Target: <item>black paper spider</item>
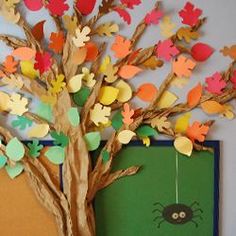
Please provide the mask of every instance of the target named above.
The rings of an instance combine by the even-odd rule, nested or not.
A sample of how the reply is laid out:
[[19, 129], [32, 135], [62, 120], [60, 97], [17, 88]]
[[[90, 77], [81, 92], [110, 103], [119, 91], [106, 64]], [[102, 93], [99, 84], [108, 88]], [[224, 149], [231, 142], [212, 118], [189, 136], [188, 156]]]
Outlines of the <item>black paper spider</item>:
[[[178, 225], [182, 225], [186, 223], [190, 222], [194, 223], [196, 227], [198, 227], [198, 223], [193, 219], [200, 218], [198, 219], [202, 220], [202, 216], [200, 215], [204, 212], [199, 207], [199, 203], [195, 201], [189, 206], [188, 206], [184, 204], [178, 204], [180, 203], [172, 204], [167, 206], [163, 206], [162, 204], [158, 202], [154, 203], [154, 204], [157, 208], [153, 209], [153, 213], [159, 212], [162, 215], [155, 216], [154, 221], [160, 220], [157, 227], [160, 228], [161, 224], [166, 221], [172, 224]], [[199, 208], [194, 209], [195, 206]]]

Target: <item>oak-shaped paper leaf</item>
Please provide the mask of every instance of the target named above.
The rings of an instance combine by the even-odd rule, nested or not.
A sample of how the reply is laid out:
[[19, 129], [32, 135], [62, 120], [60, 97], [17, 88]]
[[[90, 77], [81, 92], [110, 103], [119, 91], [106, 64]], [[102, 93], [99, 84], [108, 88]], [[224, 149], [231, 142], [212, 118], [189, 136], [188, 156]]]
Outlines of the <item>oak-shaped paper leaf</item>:
[[167, 61], [169, 61], [174, 57], [180, 53], [178, 49], [176, 48], [171, 39], [168, 39], [162, 42], [160, 42], [157, 44], [156, 53], [157, 57], [164, 59]]
[[9, 103], [8, 101], [8, 106], [10, 110], [10, 114], [17, 115], [21, 116], [22, 115], [26, 112], [28, 111], [27, 104], [28, 106], [28, 99], [24, 97], [23, 98], [20, 94], [14, 93], [13, 93], [10, 98]]
[[174, 30], [176, 26], [176, 24], [172, 22], [170, 17], [168, 16], [164, 16], [162, 19], [161, 24], [160, 22], [161, 35], [165, 38], [170, 38], [173, 34], [174, 36]]
[[119, 31], [119, 27], [118, 25], [111, 22], [107, 22], [109, 23], [105, 23], [97, 27], [95, 31], [98, 35], [102, 37], [102, 36], [106, 36], [110, 37], [115, 33]]
[[95, 104], [94, 108], [90, 110], [90, 120], [97, 126], [99, 126], [99, 124], [104, 124], [108, 123], [109, 119], [108, 117], [111, 115], [111, 108], [109, 107], [103, 106], [99, 103], [98, 103], [96, 104]]
[[62, 74], [60, 74], [56, 76], [56, 79], [53, 79], [49, 82], [51, 83], [51, 87], [49, 88], [49, 92], [54, 95], [55, 95], [61, 92], [66, 85], [65, 81], [64, 83], [65, 76]]
[[89, 35], [91, 31], [91, 29], [87, 26], [83, 27], [82, 29], [78, 28], [77, 28], [75, 33], [77, 34], [72, 38], [72, 40], [75, 46], [79, 48], [80, 47], [82, 47], [86, 45], [84, 44], [90, 40], [90, 36]]
[[17, 71], [18, 61], [15, 61], [13, 56], [7, 56], [4, 62], [3, 63], [3, 70], [8, 73], [13, 73]]
[[186, 133], [187, 137], [191, 139], [192, 142], [195, 142], [196, 140], [200, 142], [204, 142], [205, 139], [207, 134], [208, 134], [209, 128], [209, 126], [204, 125], [197, 121], [195, 121], [192, 125], [187, 128]]
[[69, 5], [66, 2], [66, 0], [49, 0], [48, 4], [46, 6], [49, 10], [52, 15], [55, 16], [63, 16], [64, 12], [68, 10], [69, 9]]
[[[118, 77], [117, 75], [118, 69], [118, 67], [114, 66], [111, 62], [107, 64], [106, 67], [104, 65], [104, 69], [103, 73], [106, 77], [105, 76], [105, 81], [109, 83], [112, 83], [116, 81]], [[102, 69], [103, 71], [103, 68]]]
[[69, 144], [69, 139], [63, 132], [59, 132], [53, 131], [51, 132], [50, 133], [50, 134], [53, 139], [53, 144], [56, 146], [60, 146], [64, 148], [65, 147]]
[[132, 116], [134, 115], [134, 110], [132, 109], [131, 108], [129, 104], [127, 103], [126, 102], [123, 106], [123, 111], [121, 113], [123, 117], [123, 123], [127, 125], [128, 125], [132, 124], [134, 120], [133, 120]]
[[32, 144], [31, 142], [27, 144], [27, 145], [29, 149], [29, 154], [32, 158], [36, 158], [40, 156], [40, 153], [44, 146], [38, 142], [40, 141], [38, 140], [34, 140], [36, 139], [32, 140]]
[[157, 128], [158, 131], [163, 132], [166, 130], [170, 129], [171, 125], [172, 124], [168, 121], [167, 117], [163, 116], [164, 117], [157, 117], [151, 120], [151, 125], [153, 128]]
[[197, 40], [200, 36], [201, 35], [197, 32], [199, 31], [193, 31], [191, 28], [187, 27], [181, 27], [177, 32], [177, 36], [179, 40], [183, 40], [187, 43], [190, 43], [192, 39], [193, 40]]
[[82, 70], [83, 77], [81, 78], [85, 81], [85, 85], [90, 88], [94, 87], [94, 86], [96, 82], [95, 78], [94, 80], [95, 74], [90, 72], [90, 71], [87, 67], [83, 67]]
[[6, 148], [6, 154], [9, 159], [13, 161], [18, 161], [22, 159], [24, 157], [25, 153], [25, 149], [22, 143], [15, 137], [16, 138], [13, 138], [7, 143]]
[[227, 83], [223, 80], [222, 75], [218, 72], [217, 72], [210, 77], [207, 77], [205, 81], [206, 81], [207, 87], [206, 85], [206, 89], [209, 93], [216, 94], [222, 94], [224, 88], [226, 87]]
[[163, 16], [163, 12], [159, 10], [154, 9], [150, 12], [146, 14], [148, 15], [146, 15], [144, 20], [147, 25], [153, 24], [156, 25], [158, 24], [160, 20]]
[[44, 74], [43, 73], [48, 71], [50, 68], [52, 64], [52, 60], [51, 56], [49, 52], [37, 52], [36, 54], [34, 68], [39, 70], [40, 74]]
[[7, 86], [8, 88], [13, 89], [19, 89], [19, 90], [23, 87], [24, 83], [22, 79], [19, 75], [10, 74], [9, 77], [3, 77], [1, 81], [1, 83]]
[[121, 59], [125, 57], [131, 53], [130, 46], [131, 48], [131, 41], [129, 39], [125, 39], [125, 38], [119, 35], [118, 34], [115, 38], [115, 42], [112, 44], [111, 49], [115, 54], [115, 57], [119, 59]]
[[65, 39], [64, 38], [64, 33], [62, 31], [55, 33], [56, 32], [52, 32], [50, 38], [49, 48], [53, 50], [54, 52], [59, 54], [60, 53], [62, 52], [64, 44]]
[[190, 157], [192, 153], [193, 149], [193, 144], [191, 140], [186, 137], [180, 136], [182, 137], [177, 137], [174, 142], [174, 146], [177, 151], [182, 154], [186, 155]]
[[116, 7], [115, 6], [114, 11], [118, 13], [121, 18], [129, 25], [131, 24], [131, 17], [128, 11], [122, 8]]
[[27, 118], [28, 117], [21, 116], [17, 116], [17, 118], [16, 119], [12, 121], [11, 125], [15, 128], [19, 128], [19, 130], [24, 130], [28, 127], [31, 127], [33, 125], [33, 121]]
[[201, 98], [202, 94], [203, 88], [200, 82], [199, 84], [189, 91], [187, 97], [188, 106], [191, 107], [191, 108], [196, 106], [199, 102]]
[[158, 68], [162, 67], [164, 63], [163, 62], [163, 61], [157, 59], [156, 56], [151, 56], [151, 57], [142, 63], [142, 67], [143, 66], [148, 69], [155, 70]]
[[229, 56], [231, 59], [236, 60], [236, 45], [232, 45], [231, 47], [227, 47], [225, 46], [221, 51], [221, 53], [225, 56]]

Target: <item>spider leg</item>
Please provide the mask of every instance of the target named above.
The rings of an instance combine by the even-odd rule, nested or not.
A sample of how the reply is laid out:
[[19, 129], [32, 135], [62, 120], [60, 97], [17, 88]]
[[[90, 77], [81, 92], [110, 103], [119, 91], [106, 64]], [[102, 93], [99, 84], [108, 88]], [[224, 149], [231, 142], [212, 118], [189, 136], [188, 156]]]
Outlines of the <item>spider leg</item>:
[[165, 207], [159, 202], [157, 202], [152, 205], [157, 206], [161, 206], [163, 208]]
[[161, 221], [160, 221], [157, 227], [158, 228], [160, 228], [161, 224], [166, 220], [164, 219]]
[[156, 216], [153, 221], [156, 221], [158, 219], [163, 219], [163, 217], [161, 216]]
[[203, 220], [202, 216], [200, 215], [194, 215], [193, 218], [200, 218], [198, 219]]
[[196, 201], [195, 201], [190, 205], [190, 209], [191, 208], [195, 205], [199, 206], [199, 203]]
[[194, 223], [196, 228], [198, 227], [198, 223], [193, 220], [189, 221], [193, 223]]
[[194, 210], [193, 211], [193, 212], [197, 212], [198, 211], [202, 213], [203, 213], [203, 210], [199, 208]]
[[162, 210], [161, 210], [157, 208], [158, 209], [155, 209], [151, 212], [153, 213], [157, 212], [157, 211], [161, 213], [162, 213]]

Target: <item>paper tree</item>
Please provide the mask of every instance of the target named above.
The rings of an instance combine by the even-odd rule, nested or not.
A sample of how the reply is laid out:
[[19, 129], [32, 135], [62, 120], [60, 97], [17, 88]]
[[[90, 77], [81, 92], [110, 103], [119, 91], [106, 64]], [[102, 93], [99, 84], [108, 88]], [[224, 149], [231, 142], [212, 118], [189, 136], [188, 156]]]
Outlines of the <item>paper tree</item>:
[[[24, 171], [28, 176], [33, 190], [43, 204], [56, 218], [60, 235], [77, 235], [84, 236], [95, 235], [95, 223], [92, 203], [98, 191], [111, 184], [119, 178], [136, 174], [140, 168], [135, 166], [114, 172], [111, 171], [114, 158], [124, 145], [129, 143], [132, 138], [141, 139], [146, 146], [150, 146], [150, 137], [158, 134], [167, 136], [173, 139], [175, 148], [181, 153], [191, 157], [192, 150], [208, 150], [203, 143], [214, 121], [196, 121], [190, 123], [191, 110], [199, 108], [209, 115], [222, 116], [230, 119], [234, 118], [233, 107], [226, 103], [236, 97], [236, 72], [234, 68], [236, 56], [236, 46], [226, 47], [221, 51], [225, 56], [229, 56], [233, 61], [224, 73], [217, 72], [205, 79], [205, 86], [199, 82], [187, 93], [185, 102], [176, 104], [178, 97], [169, 90], [170, 86], [184, 86], [188, 81], [194, 69], [209, 58], [214, 51], [211, 47], [201, 42], [193, 43], [201, 37], [199, 31], [206, 19], [202, 17], [202, 11], [188, 2], [178, 14], [184, 26], [174, 31], [175, 25], [163, 12], [159, 2], [146, 15], [129, 39], [117, 34], [119, 27], [114, 22], [99, 23], [101, 18], [108, 13], [116, 12], [127, 24], [131, 24], [130, 10], [141, 4], [141, 0], [102, 0], [96, 15], [87, 20], [95, 5], [96, 0], [74, 0], [74, 14], [66, 15], [69, 6], [66, 0], [39, 0], [35, 1], [23, 0], [25, 7], [32, 11], [38, 11], [45, 6], [54, 21], [57, 28], [56, 32], [52, 32], [48, 44], [44, 35], [44, 20], [31, 27], [17, 8], [19, 0], [1, 0], [0, 13], [6, 19], [24, 30], [26, 39], [20, 39], [13, 36], [1, 35], [0, 39], [13, 49], [0, 66], [0, 109], [3, 116], [14, 116], [11, 127], [0, 127], [1, 140], [0, 167], [4, 167], [11, 178], [15, 178]], [[166, 61], [171, 63], [169, 74], [158, 89], [155, 84], [145, 83], [134, 89], [131, 81], [146, 70], [159, 69]], [[39, 157], [43, 146], [39, 141], [48, 135], [54, 140], [54, 146], [48, 148], [44, 155], [50, 161], [56, 165], [63, 164], [63, 191], [54, 182], [51, 174]], [[147, 48], [137, 48], [136, 44], [150, 25], [155, 25], [161, 29], [162, 40]], [[101, 151], [96, 163], [92, 165], [92, 151], [99, 149], [102, 132], [112, 127], [110, 137]], [[31, 141], [25, 144], [11, 132], [13, 127], [18, 131], [26, 131], [28, 137]], [[114, 37], [106, 55], [106, 44], [101, 40], [97, 40], [97, 36], [104, 37]], [[147, 107], [134, 107], [131, 102], [135, 97], [147, 103]], [[31, 106], [32, 99], [38, 101], [37, 106]]]

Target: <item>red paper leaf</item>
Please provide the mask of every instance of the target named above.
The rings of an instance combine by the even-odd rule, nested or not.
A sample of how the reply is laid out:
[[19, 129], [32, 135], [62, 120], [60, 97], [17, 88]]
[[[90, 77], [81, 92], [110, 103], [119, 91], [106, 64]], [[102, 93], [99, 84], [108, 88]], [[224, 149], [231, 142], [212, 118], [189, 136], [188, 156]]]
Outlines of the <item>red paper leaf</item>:
[[190, 138], [192, 142], [195, 142], [196, 140], [200, 142], [204, 142], [204, 141], [209, 130], [209, 127], [200, 123], [201, 122], [195, 121], [192, 126], [189, 126], [186, 131], [186, 135]]
[[145, 20], [144, 18], [146, 24], [148, 25], [152, 24], [157, 25], [162, 17], [163, 17], [163, 12], [159, 10], [155, 10], [155, 9], [153, 10], [145, 16]]
[[47, 3], [47, 7], [52, 15], [57, 16], [63, 16], [64, 12], [68, 10], [69, 8], [69, 6], [66, 2], [65, 4], [66, 0], [50, 0], [48, 4]]
[[36, 40], [40, 42], [44, 37], [44, 26], [45, 20], [42, 21], [38, 23], [33, 27], [32, 31], [31, 31]]
[[189, 2], [187, 2], [184, 8], [179, 13], [179, 15], [182, 19], [182, 23], [188, 25], [192, 27], [196, 25], [198, 23], [199, 19], [199, 18], [202, 14], [202, 10], [197, 8], [195, 8], [195, 6]]
[[42, 52], [37, 52], [36, 55], [35, 59], [36, 63], [34, 64], [34, 68], [39, 70], [40, 74], [42, 74], [50, 69], [50, 68], [52, 64], [51, 56], [50, 53], [46, 52], [40, 53]]
[[165, 60], [170, 61], [172, 58], [173, 57], [179, 54], [179, 50], [178, 50], [170, 39], [168, 39], [162, 42], [159, 42], [156, 49], [156, 53], [157, 57], [165, 59]]
[[49, 48], [53, 50], [56, 53], [61, 53], [63, 49], [64, 41], [64, 34], [62, 31], [57, 33], [52, 32], [50, 38]]
[[77, 0], [76, 4], [76, 8], [79, 10], [82, 15], [88, 15], [93, 11], [96, 1], [97, 0]]
[[25, 5], [28, 9], [32, 11], [36, 11], [40, 10], [43, 6], [43, 0], [24, 0]]
[[196, 61], [201, 62], [205, 61], [212, 55], [214, 51], [209, 45], [202, 43], [198, 43], [194, 45], [191, 50], [191, 54], [192, 56]]
[[230, 79], [233, 84], [233, 86], [236, 90], [236, 69], [233, 73], [233, 75]]
[[130, 12], [128, 12], [124, 9], [122, 9], [117, 7], [113, 9], [115, 10], [113, 11], [116, 11], [119, 15], [127, 24], [131, 24], [131, 17], [129, 13]]
[[132, 9], [136, 6], [140, 5], [141, 4], [141, 0], [121, 0], [121, 3], [126, 5], [128, 8]]
[[222, 78], [221, 74], [218, 72], [216, 72], [213, 76], [206, 78], [207, 87], [206, 88], [207, 91], [213, 94], [221, 94], [223, 89], [225, 88], [227, 84], [226, 83]]

